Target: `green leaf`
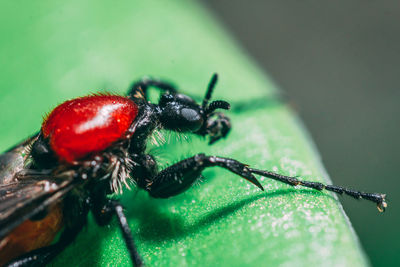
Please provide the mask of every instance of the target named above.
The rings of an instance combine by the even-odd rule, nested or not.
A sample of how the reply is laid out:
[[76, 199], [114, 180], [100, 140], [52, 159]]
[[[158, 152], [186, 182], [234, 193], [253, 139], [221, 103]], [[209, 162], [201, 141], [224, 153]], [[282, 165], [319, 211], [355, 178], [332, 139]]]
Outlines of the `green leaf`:
[[[286, 105], [272, 100], [277, 91], [275, 86], [206, 10], [193, 1], [76, 1], [56, 2], [47, 1], [3, 1], [0, 5], [0, 32], [3, 39], [0, 45], [1, 70], [0, 89], [0, 148], [3, 150], [39, 129], [43, 115], [64, 100], [102, 90], [123, 94], [133, 80], [148, 75], [165, 78], [178, 84], [184, 92], [202, 98], [211, 73], [218, 72], [221, 78], [213, 99], [224, 99], [233, 103], [233, 110], [228, 113], [232, 120], [233, 128], [229, 138], [209, 147], [204, 140], [195, 137], [179, 140], [174, 135], [166, 134], [169, 144], [151, 148], [164, 167], [186, 156], [201, 152], [235, 158], [255, 167], [318, 181], [330, 182], [312, 142], [296, 116]], [[329, 193], [297, 188], [260, 178], [266, 190], [262, 192], [244, 180], [223, 170], [215, 168], [204, 172], [205, 179], [182, 195], [166, 200], [152, 199], [143, 191], [126, 191], [122, 197], [131, 227], [140, 252], [148, 266], [364, 266], [368, 264], [352, 228], [337, 199]], [[131, 263], [116, 222], [109, 227], [98, 227], [90, 216], [88, 228], [53, 262], [54, 266], [124, 266]]]

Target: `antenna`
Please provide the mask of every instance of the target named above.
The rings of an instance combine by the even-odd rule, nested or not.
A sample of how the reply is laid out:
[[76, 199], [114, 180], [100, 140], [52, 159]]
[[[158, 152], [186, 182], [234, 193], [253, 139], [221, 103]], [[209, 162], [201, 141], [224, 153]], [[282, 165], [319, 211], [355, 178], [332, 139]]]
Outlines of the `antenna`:
[[218, 79], [218, 74], [216, 73], [214, 73], [208, 85], [207, 91], [202, 103], [202, 108], [205, 109], [208, 103], [211, 98], [212, 94]]

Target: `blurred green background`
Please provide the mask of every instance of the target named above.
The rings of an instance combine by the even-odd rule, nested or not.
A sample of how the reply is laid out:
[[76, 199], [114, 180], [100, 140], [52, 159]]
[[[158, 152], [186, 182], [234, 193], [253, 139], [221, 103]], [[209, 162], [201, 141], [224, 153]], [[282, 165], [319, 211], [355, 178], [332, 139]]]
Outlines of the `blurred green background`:
[[397, 256], [400, 250], [400, 188], [399, 170], [400, 132], [400, 14], [399, 2], [394, 0], [384, 1], [345, 0], [331, 1], [279, 1], [203, 0], [207, 4], [260, 65], [288, 95], [309, 130], [320, 152], [324, 163], [334, 183], [357, 186], [369, 190], [373, 189], [388, 193], [389, 208], [383, 216], [371, 213], [368, 207], [349, 199], [342, 200], [345, 209], [371, 261], [374, 266], [398, 266], [399, 262]]
[[[192, 1], [125, 1], [110, 3], [72, 1], [61, 4], [50, 1], [34, 2], [1, 2], [0, 15], [1, 50], [0, 125], [0, 150], [5, 149], [38, 129], [43, 114], [62, 101], [100, 89], [120, 93], [125, 91], [132, 79], [151, 74], [175, 81], [187, 92], [200, 97], [212, 72], [219, 71], [222, 76], [215, 97], [234, 101], [251, 100], [275, 92], [275, 86], [222, 29], [217, 26], [207, 10]], [[396, 178], [388, 164], [396, 162], [394, 151], [395, 140], [381, 133], [372, 134], [372, 130], [396, 133], [384, 127], [394, 115], [384, 111], [396, 98], [388, 97], [384, 105], [374, 108], [375, 102], [366, 100], [360, 79], [373, 77], [371, 69], [362, 72], [364, 65], [340, 63], [340, 59], [354, 59], [354, 54], [329, 48], [326, 52], [336, 62], [336, 71], [324, 68], [332, 64], [309, 59], [318, 51], [317, 59], [322, 61], [323, 48], [315, 49], [328, 31], [308, 14], [308, 7], [255, 1], [251, 5], [230, 1], [209, 1], [209, 5], [226, 23], [267, 71], [290, 95], [319, 142], [315, 129], [322, 129], [328, 137], [328, 151], [337, 153], [335, 160], [341, 160], [337, 166], [329, 169], [335, 183], [390, 193], [391, 202], [387, 213], [382, 216], [369, 204], [343, 199], [369, 256], [374, 264], [385, 266], [395, 263], [394, 253], [399, 250], [398, 240], [395, 187], [389, 183]], [[176, 262], [190, 266], [213, 262], [238, 265], [258, 259], [259, 264], [274, 265], [363, 265], [363, 258], [335, 200], [326, 195], [308, 191], [295, 192], [274, 182], [267, 183], [270, 196], [266, 197], [231, 175], [224, 175], [228, 180], [211, 179], [225, 172], [215, 171], [205, 173], [209, 178], [205, 187], [196, 187], [182, 197], [165, 201], [152, 200], [140, 192], [132, 205], [129, 193], [123, 201], [131, 207], [128, 215], [139, 239], [139, 246], [149, 264], [163, 266]], [[296, 119], [283, 107], [279, 105], [242, 113], [231, 112], [233, 120], [242, 124], [233, 131], [230, 139], [210, 148], [195, 139], [187, 154], [203, 151], [233, 156], [262, 168], [274, 168], [285, 173], [327, 178]], [[91, 224], [89, 229], [56, 260], [55, 265], [126, 264], [126, 252], [115, 227], [101, 229]], [[328, 24], [334, 36], [322, 43], [335, 48], [340, 47], [342, 25]], [[382, 114], [381, 125], [368, 125], [369, 117], [352, 120], [349, 115], [362, 111], [367, 115]], [[361, 84], [355, 87], [338, 76], [340, 71]], [[324, 22], [335, 9], [331, 7], [318, 13]], [[170, 148], [160, 148], [157, 153], [168, 160]], [[246, 249], [247, 253], [244, 259], [230, 253]], [[356, 155], [350, 155], [350, 148], [361, 141]], [[352, 110], [346, 112], [341, 100], [351, 102]], [[388, 147], [388, 152], [372, 152], [374, 148]], [[335, 144], [333, 140], [341, 136], [348, 141]], [[354, 66], [357, 75], [348, 73], [346, 68]], [[378, 88], [377, 84], [365, 82], [371, 90]], [[352, 90], [358, 99], [352, 101], [348, 98]], [[182, 144], [176, 142], [176, 151], [183, 152]], [[386, 79], [394, 70], [387, 65]], [[370, 136], [380, 140], [359, 141]], [[355, 126], [357, 121], [365, 121], [365, 126]], [[308, 122], [310, 116], [321, 125]], [[376, 102], [382, 94], [374, 91]], [[335, 80], [326, 79], [333, 72]], [[371, 153], [377, 163], [369, 161]], [[257, 125], [250, 136], [249, 128]], [[358, 214], [354, 215], [352, 209], [357, 209]], [[223, 249], [221, 242], [230, 249]], [[343, 34], [345, 41], [350, 35]], [[270, 24], [266, 19], [276, 20]]]

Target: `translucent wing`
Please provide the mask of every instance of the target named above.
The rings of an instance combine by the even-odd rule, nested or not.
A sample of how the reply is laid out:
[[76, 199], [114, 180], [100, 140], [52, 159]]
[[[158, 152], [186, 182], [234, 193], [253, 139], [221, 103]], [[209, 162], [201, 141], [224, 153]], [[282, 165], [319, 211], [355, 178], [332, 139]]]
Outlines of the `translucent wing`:
[[14, 182], [16, 174], [24, 169], [27, 163], [28, 156], [31, 144], [37, 139], [37, 134], [31, 137], [24, 141], [18, 144], [2, 154], [0, 154], [0, 186], [8, 184]]
[[4, 238], [7, 234], [24, 221], [41, 212], [45, 211], [48, 207], [61, 201], [65, 195], [74, 187], [72, 172], [65, 172], [56, 176], [52, 175], [49, 171], [34, 171], [26, 169], [28, 154], [29, 147], [36, 137], [33, 137], [0, 155], [0, 240]]

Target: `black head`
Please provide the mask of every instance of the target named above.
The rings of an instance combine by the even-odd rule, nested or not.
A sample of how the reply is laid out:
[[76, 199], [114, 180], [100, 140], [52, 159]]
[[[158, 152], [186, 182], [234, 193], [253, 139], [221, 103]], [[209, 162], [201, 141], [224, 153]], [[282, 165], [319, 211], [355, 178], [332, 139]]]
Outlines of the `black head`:
[[159, 110], [159, 120], [164, 128], [176, 131], [185, 132], [192, 132], [203, 136], [210, 135], [210, 144], [226, 136], [231, 128], [230, 119], [220, 112], [214, 112], [218, 109], [223, 109], [228, 110], [230, 107], [229, 103], [223, 100], [213, 101], [209, 104], [209, 100], [210, 100], [218, 78], [217, 74], [214, 74], [209, 84], [205, 96], [201, 105], [197, 103], [191, 98], [185, 94], [167, 92], [161, 96], [158, 106]]

